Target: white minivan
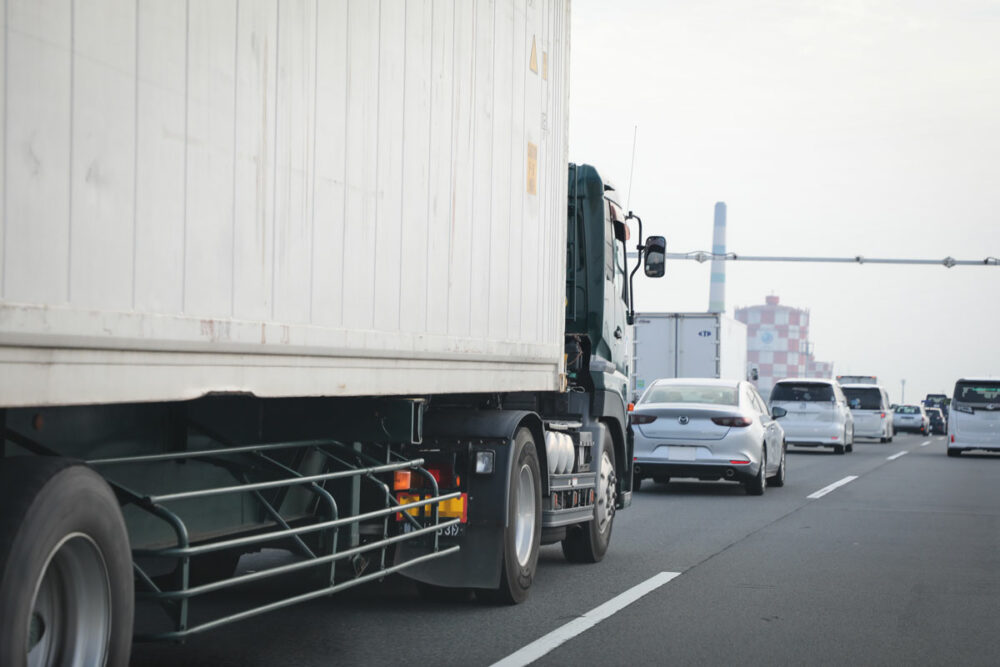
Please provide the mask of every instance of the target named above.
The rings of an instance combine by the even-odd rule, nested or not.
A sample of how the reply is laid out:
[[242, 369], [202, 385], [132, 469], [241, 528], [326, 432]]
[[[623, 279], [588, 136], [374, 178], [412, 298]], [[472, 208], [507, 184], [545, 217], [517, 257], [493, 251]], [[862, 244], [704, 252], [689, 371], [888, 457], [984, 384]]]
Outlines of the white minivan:
[[856, 437], [878, 438], [881, 443], [891, 442], [894, 436], [893, 419], [893, 414], [887, 392], [883, 387], [873, 384], [845, 384], [841, 386], [846, 397], [854, 419], [854, 433]]
[[841, 387], [835, 380], [806, 378], [786, 378], [775, 383], [769, 398], [771, 407], [783, 407], [787, 413], [782, 422], [787, 444], [812, 447], [819, 446], [832, 447], [837, 455], [853, 451], [854, 437], [854, 420]]
[[959, 456], [962, 451], [973, 450], [1000, 451], [1000, 379], [961, 378], [956, 382], [948, 419], [948, 456]]

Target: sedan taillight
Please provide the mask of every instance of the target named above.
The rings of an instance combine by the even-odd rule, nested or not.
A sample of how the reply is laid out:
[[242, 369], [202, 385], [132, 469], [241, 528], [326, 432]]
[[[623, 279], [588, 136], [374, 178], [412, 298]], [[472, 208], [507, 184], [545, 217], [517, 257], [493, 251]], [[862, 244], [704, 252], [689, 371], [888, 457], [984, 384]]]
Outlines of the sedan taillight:
[[629, 416], [630, 422], [633, 424], [647, 424], [655, 421], [657, 417], [655, 415], [647, 414], [642, 414], [633, 412]]
[[752, 419], [745, 417], [713, 417], [711, 421], [717, 425], [732, 427], [746, 427], [752, 424]]

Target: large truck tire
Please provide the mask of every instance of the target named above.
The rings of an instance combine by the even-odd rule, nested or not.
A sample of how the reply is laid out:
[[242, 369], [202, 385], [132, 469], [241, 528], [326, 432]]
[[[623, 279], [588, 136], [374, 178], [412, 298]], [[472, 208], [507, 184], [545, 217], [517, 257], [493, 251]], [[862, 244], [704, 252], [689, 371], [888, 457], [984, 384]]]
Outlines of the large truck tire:
[[508, 518], [504, 533], [500, 583], [497, 589], [481, 589], [476, 595], [487, 602], [507, 604], [518, 604], [526, 599], [536, 571], [540, 544], [542, 520], [540, 467], [535, 443], [530, 430], [523, 427], [518, 429], [513, 440], [512, 465], [508, 493]]
[[[599, 462], [594, 519], [582, 525], [571, 527], [562, 543], [563, 554], [569, 562], [594, 563], [602, 560], [610, 544], [615, 512], [617, 479], [614, 463], [613, 442], [609, 432], [605, 429]], [[633, 481], [633, 489], [638, 491], [638, 486]]]
[[0, 665], [15, 667], [54, 665], [100, 665], [123, 667], [128, 664], [132, 640], [134, 601], [132, 563], [128, 537], [119, 504], [107, 483], [98, 474], [78, 461], [51, 457], [18, 457], [0, 461]]

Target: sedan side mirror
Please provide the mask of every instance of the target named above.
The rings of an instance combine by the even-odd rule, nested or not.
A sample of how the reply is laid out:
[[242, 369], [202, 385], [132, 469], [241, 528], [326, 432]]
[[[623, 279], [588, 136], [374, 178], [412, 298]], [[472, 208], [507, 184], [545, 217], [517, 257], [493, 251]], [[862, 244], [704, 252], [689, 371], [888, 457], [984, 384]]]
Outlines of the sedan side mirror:
[[772, 417], [776, 419], [781, 418], [787, 415], [787, 410], [779, 406], [776, 406], [771, 409]]
[[666, 242], [664, 237], [660, 236], [650, 236], [645, 240], [644, 247], [644, 272], [647, 277], [656, 278], [662, 277], [665, 272], [665, 262]]

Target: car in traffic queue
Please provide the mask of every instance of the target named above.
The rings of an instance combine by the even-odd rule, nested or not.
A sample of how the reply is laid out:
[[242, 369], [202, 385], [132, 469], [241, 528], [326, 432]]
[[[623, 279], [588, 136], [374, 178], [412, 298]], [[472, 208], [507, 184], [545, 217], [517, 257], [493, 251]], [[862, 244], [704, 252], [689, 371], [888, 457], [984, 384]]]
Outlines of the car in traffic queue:
[[841, 386], [854, 420], [854, 437], [878, 438], [881, 443], [891, 442], [894, 436], [893, 421], [893, 410], [886, 391], [882, 386], [871, 384], [846, 384]]
[[715, 379], [670, 378], [653, 381], [641, 397], [629, 416], [634, 435], [634, 466], [633, 489], [638, 491], [644, 478], [664, 483], [674, 478], [696, 478], [700, 480], [728, 480], [742, 483], [748, 495], [763, 495], [766, 486], [784, 486], [786, 474], [786, 449], [783, 427], [776, 421], [786, 413], [782, 408], [770, 410], [753, 385], [746, 381]]
[[963, 451], [978, 450], [1000, 452], [1000, 378], [962, 378], [956, 382], [949, 413], [947, 451], [948, 456], [959, 456]]
[[893, 424], [896, 431], [908, 431], [926, 434], [930, 434], [930, 419], [922, 405], [899, 405], [894, 412]]
[[930, 420], [930, 431], [934, 434], [947, 434], [947, 421], [941, 409], [934, 407], [926, 407], [924, 408]]
[[840, 384], [834, 380], [807, 378], [786, 378], [776, 382], [770, 396], [770, 408], [782, 407], [787, 414], [782, 420], [786, 441], [790, 445], [809, 447], [832, 447], [836, 455], [854, 451], [854, 419]]

